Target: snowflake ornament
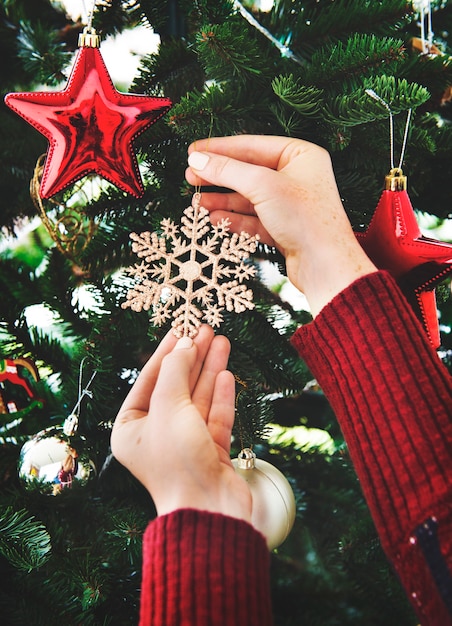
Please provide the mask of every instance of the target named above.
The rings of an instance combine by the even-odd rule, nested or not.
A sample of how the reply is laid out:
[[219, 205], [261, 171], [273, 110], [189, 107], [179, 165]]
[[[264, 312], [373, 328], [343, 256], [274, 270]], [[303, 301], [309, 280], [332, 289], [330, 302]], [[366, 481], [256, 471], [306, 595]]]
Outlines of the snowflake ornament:
[[195, 193], [191, 205], [183, 213], [180, 226], [166, 217], [161, 223], [163, 237], [154, 232], [131, 233], [132, 249], [143, 261], [126, 270], [137, 280], [135, 286], [128, 291], [127, 299], [121, 306], [136, 311], [153, 309], [152, 322], [159, 326], [172, 318], [173, 333], [178, 337], [186, 336], [195, 337], [203, 320], [213, 327], [218, 327], [223, 320], [223, 310], [239, 312], [254, 308], [252, 291], [243, 282], [255, 275], [255, 266], [245, 262], [251, 253], [255, 252], [259, 236], [251, 236], [245, 232], [228, 235], [230, 221], [224, 218], [215, 226], [211, 224], [208, 211], [200, 205], [201, 194]]

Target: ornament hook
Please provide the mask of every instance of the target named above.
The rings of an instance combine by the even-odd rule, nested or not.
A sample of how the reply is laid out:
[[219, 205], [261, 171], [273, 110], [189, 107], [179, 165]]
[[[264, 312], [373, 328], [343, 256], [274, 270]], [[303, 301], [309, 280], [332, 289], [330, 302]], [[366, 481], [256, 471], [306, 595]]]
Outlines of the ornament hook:
[[398, 167], [394, 165], [394, 128], [393, 113], [388, 103], [372, 89], [366, 89], [365, 92], [372, 98], [377, 101], [385, 107], [389, 114], [390, 156], [390, 163], [391, 171], [397, 169], [401, 174], [401, 170], [405, 154], [412, 109], [408, 109], [400, 157], [399, 163]]

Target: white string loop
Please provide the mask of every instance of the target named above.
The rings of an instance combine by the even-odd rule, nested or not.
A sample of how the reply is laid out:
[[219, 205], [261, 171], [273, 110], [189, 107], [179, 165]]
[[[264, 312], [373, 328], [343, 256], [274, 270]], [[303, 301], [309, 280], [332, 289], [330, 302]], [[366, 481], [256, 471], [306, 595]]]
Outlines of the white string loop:
[[94, 371], [84, 389], [82, 391], [82, 385], [83, 369], [84, 363], [87, 357], [84, 357], [80, 364], [79, 376], [78, 391], [78, 398], [76, 403], [71, 413], [72, 414], [77, 415], [77, 412], [80, 407], [82, 401], [85, 396], [92, 398], [93, 397], [92, 392], [89, 391], [89, 388], [95, 377], [97, 373], [97, 370]]
[[[389, 116], [389, 129], [390, 151], [390, 159], [391, 169], [394, 169], [394, 130], [393, 113], [388, 103], [372, 89], [366, 89], [365, 93], [384, 106], [388, 112]], [[407, 116], [402, 144], [398, 169], [402, 169], [402, 166], [405, 154], [409, 128], [412, 112], [411, 107], [407, 112]]]

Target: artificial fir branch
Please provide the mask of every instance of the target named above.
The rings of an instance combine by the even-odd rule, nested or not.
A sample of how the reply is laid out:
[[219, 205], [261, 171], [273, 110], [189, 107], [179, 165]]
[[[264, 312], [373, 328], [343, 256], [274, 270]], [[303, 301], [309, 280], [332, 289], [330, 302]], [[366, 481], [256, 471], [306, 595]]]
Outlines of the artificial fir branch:
[[304, 58], [308, 58], [319, 45], [323, 45], [327, 41], [335, 41], [346, 38], [352, 33], [375, 33], [381, 35], [387, 35], [401, 28], [404, 21], [416, 18], [404, 0], [386, 0], [382, 2], [376, 3], [371, 0], [342, 0], [333, 2], [321, 2], [298, 0], [294, 2], [287, 0], [276, 0], [274, 9], [267, 19], [271, 32], [275, 32], [291, 34], [290, 42], [291, 49]]
[[323, 89], [330, 94], [336, 90], [338, 85], [343, 92], [345, 86], [350, 85], [350, 91], [355, 88], [358, 82], [357, 76], [361, 82], [363, 77], [381, 74], [390, 75], [405, 60], [405, 52], [402, 41], [387, 37], [379, 38], [372, 34], [354, 34], [345, 42], [340, 42], [320, 48], [312, 57], [310, 66], [311, 71], [306, 73], [306, 80]]
[[219, 0], [213, 3], [206, 0], [181, 0], [181, 4], [189, 16], [193, 24], [193, 30], [198, 30], [204, 23], [217, 24], [221, 24], [229, 19], [233, 13], [233, 0]]
[[30, 517], [26, 510], [17, 511], [13, 511], [11, 507], [3, 508], [0, 514], [0, 553], [15, 567], [22, 571], [29, 572], [33, 569], [38, 568], [46, 562], [50, 556], [51, 548], [51, 539], [46, 529], [42, 523]]
[[172, 39], [160, 43], [158, 54], [147, 55], [142, 59], [136, 76], [131, 86], [131, 91], [151, 95], [167, 95], [173, 102], [177, 102], [189, 91], [195, 89], [201, 89], [205, 80], [205, 74], [193, 49], [189, 47], [184, 40]]
[[230, 80], [231, 76], [240, 81], [246, 82], [249, 73], [258, 76], [269, 70], [269, 60], [259, 49], [254, 40], [248, 33], [243, 31], [243, 22], [236, 24], [204, 25], [196, 37], [196, 48], [207, 75], [219, 81], [226, 79]]
[[428, 100], [430, 95], [425, 88], [415, 83], [410, 84], [404, 79], [396, 81], [393, 76], [381, 76], [366, 81], [363, 89], [348, 95], [341, 95], [325, 100], [323, 112], [324, 117], [328, 122], [345, 126], [354, 126], [380, 119], [386, 119], [388, 115], [387, 110], [378, 102], [374, 105], [367, 106], [368, 88], [374, 91], [386, 102], [391, 102], [391, 110], [395, 114], [401, 111], [416, 108]]
[[272, 87], [275, 93], [280, 99], [302, 115], [304, 117], [308, 117], [316, 115], [319, 111], [320, 107], [320, 103], [323, 93], [322, 89], [312, 86], [304, 85], [299, 78], [297, 78], [292, 74], [284, 76], [282, 75], [273, 79], [272, 83]]
[[17, 37], [18, 49], [18, 56], [21, 58], [24, 68], [37, 84], [43, 83], [47, 83], [52, 86], [56, 86], [62, 81], [67, 79], [67, 76], [61, 72], [61, 67], [67, 65], [71, 55], [60, 41], [57, 33], [49, 33], [48, 29], [39, 23], [34, 27], [29, 23], [23, 21]]

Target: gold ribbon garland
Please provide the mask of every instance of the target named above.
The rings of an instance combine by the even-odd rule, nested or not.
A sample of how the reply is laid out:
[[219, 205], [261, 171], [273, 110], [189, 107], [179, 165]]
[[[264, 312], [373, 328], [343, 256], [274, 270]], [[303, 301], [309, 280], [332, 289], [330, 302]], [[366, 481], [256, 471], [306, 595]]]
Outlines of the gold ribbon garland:
[[[43, 224], [60, 252], [65, 256], [73, 261], [77, 261], [80, 254], [89, 244], [97, 229], [97, 225], [94, 219], [77, 208], [68, 207], [67, 202], [58, 202], [51, 198], [46, 201], [52, 206], [46, 210], [39, 193], [40, 184], [46, 155], [42, 154], [38, 159], [30, 185], [30, 193], [33, 203], [37, 209]], [[76, 187], [74, 194], [80, 191], [80, 187]]]

